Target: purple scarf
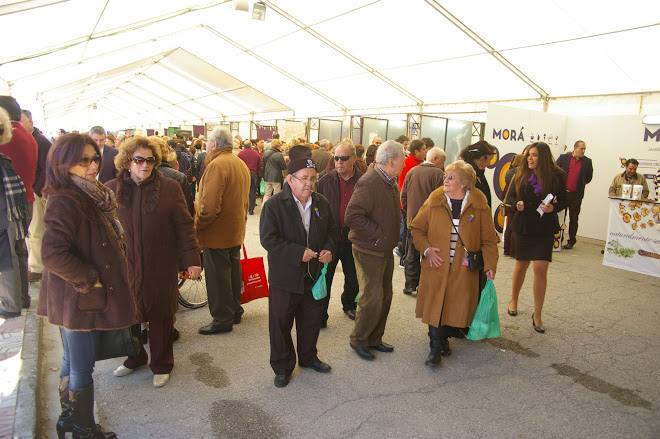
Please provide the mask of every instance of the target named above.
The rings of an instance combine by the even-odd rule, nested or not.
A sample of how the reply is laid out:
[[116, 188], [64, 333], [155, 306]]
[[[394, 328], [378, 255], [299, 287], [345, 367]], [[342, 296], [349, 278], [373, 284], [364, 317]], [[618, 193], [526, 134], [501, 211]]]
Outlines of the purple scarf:
[[535, 195], [540, 196], [542, 192], [542, 188], [540, 183], [535, 173], [531, 173], [528, 179], [528, 181], [533, 188]]

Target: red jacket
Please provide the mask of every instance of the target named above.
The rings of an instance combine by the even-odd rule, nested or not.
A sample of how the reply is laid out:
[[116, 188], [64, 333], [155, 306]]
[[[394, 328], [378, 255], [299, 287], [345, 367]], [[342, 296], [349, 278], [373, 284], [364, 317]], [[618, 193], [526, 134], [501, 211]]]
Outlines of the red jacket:
[[406, 157], [403, 168], [398, 178], [398, 183], [399, 191], [401, 191], [404, 183], [405, 177], [410, 170], [424, 161], [416, 159], [414, 155], [411, 154]]
[[26, 189], [27, 203], [33, 203], [35, 199], [33, 190], [33, 186], [36, 176], [38, 150], [36, 141], [32, 135], [25, 129], [21, 123], [12, 121], [12, 140], [8, 143], [0, 146], [0, 152], [6, 155], [12, 159], [12, 164], [16, 172], [22, 179]]

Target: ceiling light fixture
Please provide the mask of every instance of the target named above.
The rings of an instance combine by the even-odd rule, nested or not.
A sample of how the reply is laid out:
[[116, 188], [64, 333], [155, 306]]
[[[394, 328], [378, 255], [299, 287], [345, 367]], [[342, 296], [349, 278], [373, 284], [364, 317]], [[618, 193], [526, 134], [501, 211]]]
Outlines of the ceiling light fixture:
[[253, 6], [252, 14], [252, 18], [256, 20], [264, 21], [265, 20], [266, 8], [266, 4], [261, 1], [256, 1]]

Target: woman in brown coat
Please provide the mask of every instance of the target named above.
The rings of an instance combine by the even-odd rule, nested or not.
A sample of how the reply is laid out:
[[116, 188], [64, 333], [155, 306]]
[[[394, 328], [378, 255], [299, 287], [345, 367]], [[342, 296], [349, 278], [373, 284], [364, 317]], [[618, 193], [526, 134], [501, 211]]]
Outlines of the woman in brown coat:
[[479, 300], [479, 271], [469, 271], [466, 265], [465, 252], [459, 235], [468, 251], [482, 251], [486, 276], [490, 279], [494, 279], [498, 258], [497, 237], [490, 209], [483, 193], [475, 188], [476, 175], [472, 167], [460, 159], [446, 168], [444, 186], [433, 191], [414, 219], [410, 226], [415, 246], [423, 255], [416, 309], [416, 316], [429, 326], [430, 352], [425, 364], [432, 367], [440, 364], [442, 355], [450, 355], [448, 337], [465, 331], [470, 325]]
[[47, 205], [44, 217], [45, 231], [43, 236], [42, 255], [44, 266], [37, 314], [47, 317], [49, 322], [60, 327], [63, 344], [63, 356], [59, 388], [62, 413], [57, 423], [58, 437], [64, 437], [65, 432], [73, 432], [76, 438], [115, 438], [114, 433], [106, 433], [93, 421], [94, 391], [92, 373], [94, 368], [99, 331], [126, 328], [136, 323], [136, 306], [127, 281], [126, 247], [124, 233], [118, 219], [114, 194], [96, 180], [101, 161], [100, 151], [93, 139], [85, 135], [65, 134], [57, 139], [50, 151], [46, 173], [46, 187]]
[[[200, 253], [193, 228], [193, 221], [188, 211], [180, 185], [175, 180], [161, 175], [156, 169], [161, 159], [159, 144], [143, 136], [135, 136], [121, 144], [115, 163], [119, 172], [118, 177], [106, 184], [116, 193], [119, 206], [119, 217], [125, 230], [128, 244], [129, 280], [132, 289], [135, 293], [140, 322], [149, 322], [149, 340], [151, 357], [150, 368], [154, 374], [153, 385], [161, 388], [168, 382], [173, 365], [173, 332], [174, 316], [177, 309], [177, 284], [179, 268], [186, 269], [192, 279], [200, 278]], [[130, 357], [113, 372], [118, 377], [128, 375], [137, 368], [147, 364], [148, 357], [144, 348], [136, 357]]]

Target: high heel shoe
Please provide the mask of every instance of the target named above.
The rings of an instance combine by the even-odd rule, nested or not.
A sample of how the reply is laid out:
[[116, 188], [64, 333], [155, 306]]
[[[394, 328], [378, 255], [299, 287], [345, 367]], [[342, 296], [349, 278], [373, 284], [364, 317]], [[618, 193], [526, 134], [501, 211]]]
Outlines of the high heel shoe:
[[510, 309], [508, 305], [507, 306], [507, 312], [510, 316], [514, 317], [518, 315], [518, 312], [519, 311]]
[[532, 324], [535, 331], [539, 333], [544, 334], [545, 332], [545, 328], [542, 326], [538, 326], [535, 324], [533, 312], [532, 314]]

